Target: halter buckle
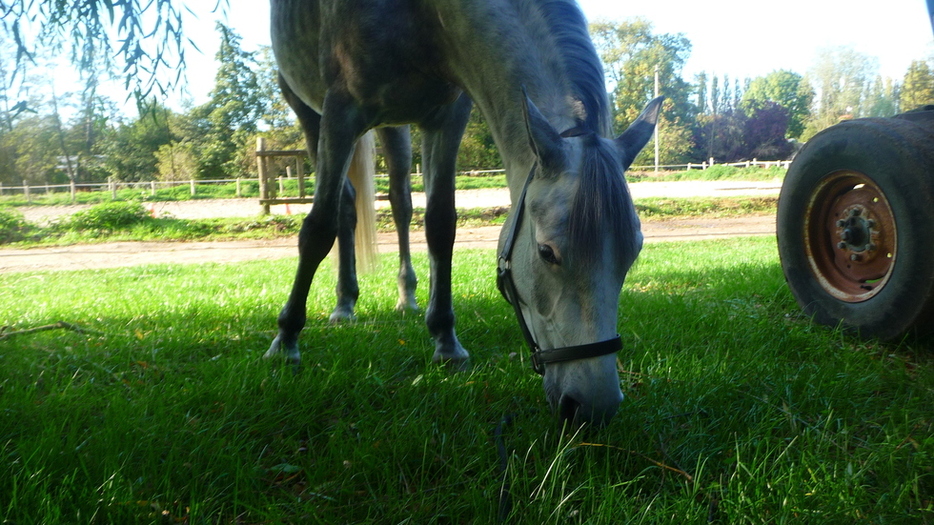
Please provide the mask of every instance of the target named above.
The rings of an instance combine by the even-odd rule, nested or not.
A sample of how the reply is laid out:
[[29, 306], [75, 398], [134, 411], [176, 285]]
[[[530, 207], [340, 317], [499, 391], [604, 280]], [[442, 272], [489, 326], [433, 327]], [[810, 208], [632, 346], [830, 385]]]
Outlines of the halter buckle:
[[539, 349], [533, 349], [530, 360], [533, 371], [542, 376], [545, 374], [545, 370], [544, 363], [541, 363], [539, 359], [540, 353]]

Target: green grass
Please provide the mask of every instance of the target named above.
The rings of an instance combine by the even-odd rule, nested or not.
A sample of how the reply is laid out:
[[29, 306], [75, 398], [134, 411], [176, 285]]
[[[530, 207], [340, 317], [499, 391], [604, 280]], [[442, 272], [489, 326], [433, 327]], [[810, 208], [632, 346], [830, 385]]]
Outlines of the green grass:
[[[454, 272], [458, 333], [474, 359], [470, 373], [451, 375], [429, 364], [432, 347], [420, 315], [395, 314], [393, 257], [387, 255], [381, 272], [362, 277], [357, 323], [330, 327], [334, 276], [327, 260], [313, 285], [302, 343], [304, 367], [297, 375], [259, 359], [275, 333], [275, 317], [287, 294], [295, 260], [236, 264], [154, 265], [108, 270], [0, 275], [0, 322], [13, 331], [66, 320], [88, 330], [35, 332], [0, 340], [0, 521], [7, 523], [495, 523], [501, 479], [493, 432], [505, 413], [517, 416], [505, 436], [514, 523], [921, 523], [934, 521], [934, 364], [923, 342], [894, 345], [860, 341], [809, 322], [797, 307], [783, 281], [772, 237], [647, 245], [623, 291], [619, 327], [625, 344], [619, 363], [626, 400], [608, 429], [577, 435], [562, 434], [546, 406], [540, 380], [532, 371], [510, 307], [500, 298], [494, 284], [494, 252], [457, 251]], [[427, 259], [416, 254], [420, 304], [426, 304]]]
[[722, 180], [767, 181], [784, 178], [786, 169], [774, 166], [769, 168], [753, 167], [747, 168], [723, 165], [715, 165], [705, 170], [695, 169], [684, 171], [667, 171], [657, 174], [648, 171], [627, 173], [627, 179], [631, 182], [653, 181], [660, 182], [695, 180], [705, 181]]
[[658, 197], [635, 199], [634, 203], [641, 220], [645, 221], [707, 217], [721, 218], [726, 217], [736, 217], [754, 214], [773, 214], [777, 212], [778, 196], [766, 196], [764, 197], [739, 197], [721, 198], [715, 197], [681, 198], [666, 198]]

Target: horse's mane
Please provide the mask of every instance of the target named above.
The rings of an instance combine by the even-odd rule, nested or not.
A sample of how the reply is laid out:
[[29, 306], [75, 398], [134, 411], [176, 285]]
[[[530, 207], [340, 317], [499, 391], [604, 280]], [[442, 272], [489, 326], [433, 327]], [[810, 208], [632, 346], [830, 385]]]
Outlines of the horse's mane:
[[582, 13], [574, 0], [539, 0], [538, 2], [544, 19], [549, 26], [564, 65], [567, 77], [575, 96], [583, 106], [586, 118], [578, 125], [590, 132], [602, 135], [610, 130], [608, 99], [606, 92], [604, 72], [588, 31], [588, 26]]
[[584, 156], [580, 174], [580, 182], [569, 216], [569, 231], [572, 251], [583, 265], [593, 261], [599, 254], [595, 251], [604, 244], [600, 240], [615, 236], [619, 256], [625, 260], [634, 260], [640, 248], [638, 237], [638, 218], [625, 182], [619, 158], [607, 143], [596, 138], [608, 133], [611, 127], [608, 98], [606, 92], [604, 72], [593, 44], [583, 15], [574, 0], [537, 0], [543, 15], [550, 28], [574, 96], [583, 106], [585, 117], [577, 126], [585, 133]]

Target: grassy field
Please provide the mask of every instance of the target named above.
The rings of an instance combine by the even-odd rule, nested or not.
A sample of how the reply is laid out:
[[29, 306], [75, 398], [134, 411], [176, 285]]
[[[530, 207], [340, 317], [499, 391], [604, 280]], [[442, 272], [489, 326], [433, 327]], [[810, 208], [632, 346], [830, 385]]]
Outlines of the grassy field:
[[[275, 317], [286, 296], [294, 269], [294, 260], [224, 265], [158, 265], [110, 270], [0, 275], [0, 324], [8, 325], [0, 337], [0, 523], [224, 523], [496, 523], [504, 477], [512, 497], [508, 523], [934, 523], [934, 363], [923, 341], [891, 345], [862, 341], [810, 323], [793, 301], [783, 281], [772, 237], [728, 240], [648, 245], [625, 285], [618, 324], [625, 346], [618, 359], [626, 399], [616, 419], [604, 430], [563, 433], [550, 414], [509, 306], [500, 298], [494, 284], [494, 253], [487, 251], [457, 251], [454, 272], [459, 336], [474, 358], [471, 372], [453, 375], [429, 364], [432, 346], [420, 316], [395, 314], [392, 258], [387, 256], [381, 272], [363, 277], [357, 323], [331, 327], [325, 321], [332, 305], [333, 271], [322, 267], [309, 301], [309, 323], [302, 336], [305, 365], [298, 375], [260, 359], [275, 332]], [[515, 416], [502, 437], [507, 465], [503, 476], [494, 432], [507, 413]], [[426, 303], [427, 260], [417, 253], [421, 305]], [[79, 327], [20, 334], [14, 332], [60, 321]]]

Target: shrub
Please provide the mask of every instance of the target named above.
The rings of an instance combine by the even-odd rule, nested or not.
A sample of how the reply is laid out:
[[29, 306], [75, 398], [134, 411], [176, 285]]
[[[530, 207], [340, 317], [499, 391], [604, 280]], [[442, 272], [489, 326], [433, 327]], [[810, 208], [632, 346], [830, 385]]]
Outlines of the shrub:
[[145, 223], [153, 220], [148, 211], [139, 202], [111, 202], [95, 205], [88, 209], [75, 213], [64, 225], [67, 229], [76, 230], [114, 230], [127, 229], [135, 225]]
[[26, 222], [22, 215], [12, 209], [6, 208], [0, 208], [0, 244], [10, 243], [20, 241], [26, 238], [32, 228], [30, 224]]
[[705, 179], [712, 180], [730, 179], [736, 175], [740, 168], [724, 165], [715, 165], [708, 168], [703, 174]]

